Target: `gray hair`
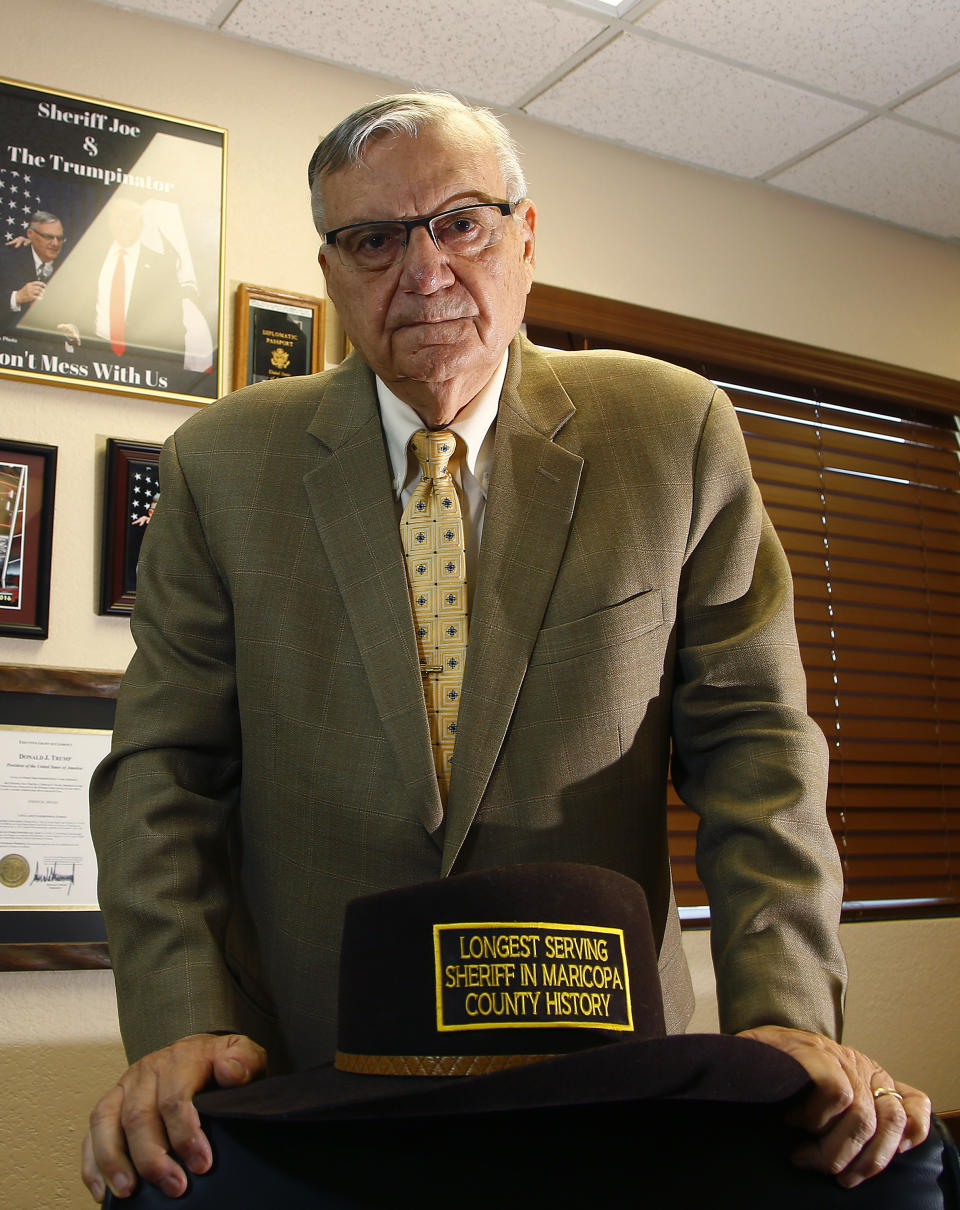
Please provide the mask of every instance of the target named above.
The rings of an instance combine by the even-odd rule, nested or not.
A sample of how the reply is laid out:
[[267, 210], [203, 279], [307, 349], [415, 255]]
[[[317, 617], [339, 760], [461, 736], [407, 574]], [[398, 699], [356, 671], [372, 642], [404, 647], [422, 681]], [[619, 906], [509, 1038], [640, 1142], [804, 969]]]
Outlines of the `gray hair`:
[[46, 211], [38, 210], [31, 215], [28, 225], [28, 229], [38, 223], [42, 224], [57, 223], [61, 221], [58, 216]]
[[451, 94], [443, 92], [421, 92], [390, 96], [368, 104], [348, 116], [323, 138], [312, 157], [308, 169], [313, 218], [318, 231], [322, 234], [326, 229], [326, 217], [321, 193], [323, 178], [345, 167], [360, 163], [368, 143], [375, 138], [388, 134], [418, 137], [421, 130], [465, 117], [475, 122], [491, 140], [505, 184], [506, 200], [518, 203], [526, 194], [526, 182], [520, 163], [517, 145], [502, 122], [489, 109], [465, 104]]

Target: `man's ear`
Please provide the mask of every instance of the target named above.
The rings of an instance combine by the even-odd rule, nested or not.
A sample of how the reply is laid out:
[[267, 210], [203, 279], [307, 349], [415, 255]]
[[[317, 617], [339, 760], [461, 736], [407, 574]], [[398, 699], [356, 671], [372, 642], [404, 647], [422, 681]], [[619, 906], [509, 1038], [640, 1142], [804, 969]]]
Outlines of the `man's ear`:
[[535, 264], [535, 231], [537, 219], [537, 212], [535, 204], [529, 199], [523, 199], [517, 206], [515, 212], [520, 219], [523, 229], [524, 251], [524, 260], [532, 270]]
[[329, 282], [328, 245], [322, 244], [318, 252], [317, 259], [324, 276], [325, 282]]

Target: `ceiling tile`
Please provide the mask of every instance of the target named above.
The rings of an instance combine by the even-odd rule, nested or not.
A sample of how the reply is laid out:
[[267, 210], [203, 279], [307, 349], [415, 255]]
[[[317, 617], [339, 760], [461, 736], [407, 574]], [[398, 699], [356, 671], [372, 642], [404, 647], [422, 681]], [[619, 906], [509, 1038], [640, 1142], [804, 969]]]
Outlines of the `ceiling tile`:
[[771, 179], [772, 184], [843, 207], [946, 238], [960, 238], [960, 212], [957, 207], [957, 183], [960, 179], [960, 143], [886, 118], [878, 118]]
[[[764, 175], [864, 118], [864, 110], [758, 73], [778, 75], [867, 104], [889, 104], [908, 91], [927, 88], [895, 110], [898, 115], [944, 131], [943, 138], [900, 122], [876, 119], [776, 176], [774, 184], [938, 236], [958, 238], [954, 202], [960, 129], [960, 0], [643, 0], [648, 11], [631, 30], [585, 60], [526, 107], [531, 116], [668, 157], [744, 176]], [[269, 45], [428, 87], [440, 87], [507, 109], [567, 69], [564, 65], [606, 27], [601, 17], [575, 11], [567, 0], [406, 0], [240, 0], [234, 11], [231, 0], [99, 0], [107, 4], [213, 28], [230, 12], [223, 30]]]
[[524, 108], [533, 116], [594, 135], [615, 139], [647, 151], [736, 174], [758, 176], [862, 117], [861, 111], [692, 53], [624, 33]]
[[960, 72], [896, 108], [896, 112], [954, 134], [960, 135]]
[[222, 0], [101, 0], [115, 6], [185, 21], [195, 24], [206, 24], [222, 5]]
[[532, 0], [419, 0], [414, 7], [404, 0], [365, 0], [361, 9], [354, 0], [242, 0], [223, 27], [227, 31], [383, 75], [451, 91], [500, 106], [510, 106], [547, 73], [555, 69], [605, 27], [600, 20], [541, 5]]
[[880, 104], [888, 103], [956, 62], [960, 51], [960, 4], [955, 0], [799, 0], [787, 3], [764, 0], [664, 0], [637, 22], [638, 26], [849, 97]]

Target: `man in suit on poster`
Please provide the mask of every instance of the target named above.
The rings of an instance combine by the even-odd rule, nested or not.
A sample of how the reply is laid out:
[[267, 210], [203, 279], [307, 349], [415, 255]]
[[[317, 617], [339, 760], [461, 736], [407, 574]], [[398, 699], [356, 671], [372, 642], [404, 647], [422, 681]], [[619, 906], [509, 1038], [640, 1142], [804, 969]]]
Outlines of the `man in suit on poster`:
[[63, 225], [58, 217], [46, 211], [37, 211], [31, 217], [23, 236], [13, 241], [0, 251], [0, 331], [12, 329], [27, 314], [31, 305], [44, 296], [46, 285], [56, 268], [56, 261], [62, 253], [65, 241]]
[[142, 204], [133, 198], [117, 195], [110, 200], [107, 212], [111, 241], [99, 265], [90, 306], [80, 325], [82, 335], [98, 340], [119, 359], [137, 357], [153, 363], [158, 357], [169, 359], [182, 368], [185, 336], [182, 302], [183, 290], [178, 279], [176, 254], [170, 246], [160, 251], [143, 242], [144, 212]]
[[[138, 646], [119, 702], [113, 752], [94, 778], [93, 818], [124, 1039], [132, 1066], [96, 1108], [84, 1150], [84, 1178], [95, 1195], [132, 1190], [135, 1170], [173, 1195], [186, 1185], [171, 1148], [197, 1173], [212, 1161], [190, 1098], [203, 1085], [242, 1083], [264, 1072], [324, 1062], [333, 1049], [339, 934], [345, 903], [357, 894], [511, 862], [570, 860], [615, 868], [642, 883], [653, 913], [668, 1029], [683, 1030], [692, 1006], [666, 857], [665, 791], [672, 738], [674, 784], [701, 817], [699, 864], [710, 899], [721, 1024], [794, 1053], [817, 1083], [802, 1120], [816, 1135], [802, 1161], [856, 1185], [927, 1134], [929, 1102], [864, 1055], [838, 1044], [845, 970], [837, 938], [840, 871], [825, 816], [825, 742], [806, 714], [804, 679], [796, 647], [789, 569], [758, 497], [732, 406], [695, 374], [627, 354], [540, 351], [518, 334], [533, 273], [536, 217], [510, 137], [492, 115], [431, 93], [379, 102], [349, 117], [321, 143], [310, 169], [326, 286], [357, 352], [331, 373], [256, 385], [196, 415], [169, 440], [161, 467], [163, 497], [143, 545], [134, 625]], [[422, 497], [410, 437], [448, 447], [464, 533], [469, 629], [452, 760], [424, 702], [434, 674], [421, 642], [415, 555], [405, 558], [397, 526]], [[452, 506], [451, 480], [444, 478], [438, 502]]]

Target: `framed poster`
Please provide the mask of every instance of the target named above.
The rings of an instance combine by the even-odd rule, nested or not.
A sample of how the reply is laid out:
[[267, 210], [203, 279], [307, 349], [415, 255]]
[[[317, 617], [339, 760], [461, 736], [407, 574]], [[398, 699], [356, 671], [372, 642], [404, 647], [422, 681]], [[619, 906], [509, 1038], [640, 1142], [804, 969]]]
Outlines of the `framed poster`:
[[0, 161], [0, 375], [200, 405], [221, 395], [223, 217], [226, 134], [222, 129], [17, 82], [0, 79], [0, 122], [4, 135]]
[[0, 438], [0, 634], [15, 637], [42, 639], [48, 636], [49, 595], [57, 447], [9, 441]]
[[321, 368], [324, 343], [324, 302], [320, 298], [272, 290], [262, 287], [241, 283], [237, 291], [234, 351], [234, 389], [269, 379], [316, 373]]
[[99, 614], [131, 614], [136, 595], [136, 569], [143, 537], [159, 498], [159, 459], [161, 446], [107, 439], [107, 448], [102, 539]]

